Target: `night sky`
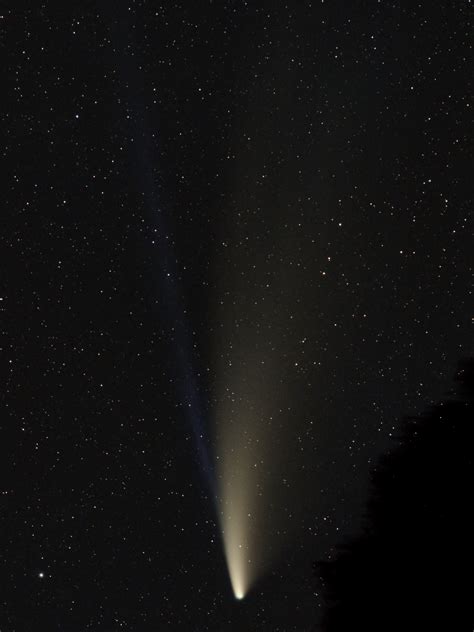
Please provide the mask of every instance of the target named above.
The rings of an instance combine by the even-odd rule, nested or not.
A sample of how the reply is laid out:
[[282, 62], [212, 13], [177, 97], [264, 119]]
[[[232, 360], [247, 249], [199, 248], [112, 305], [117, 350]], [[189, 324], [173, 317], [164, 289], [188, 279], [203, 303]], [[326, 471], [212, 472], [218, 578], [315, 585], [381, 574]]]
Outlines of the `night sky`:
[[[2, 631], [308, 632], [317, 626], [324, 606], [312, 563], [331, 559], [340, 541], [359, 530], [372, 467], [394, 441], [403, 416], [419, 414], [449, 391], [458, 361], [472, 352], [472, 244], [470, 138], [470, 2], [299, 2], [219, 0], [169, 2], [105, 0], [76, 3], [1, 3], [0, 36], [3, 65], [2, 98], [1, 362], [4, 370], [0, 430], [0, 627]], [[232, 567], [245, 576], [245, 598], [236, 601], [231, 584]]]

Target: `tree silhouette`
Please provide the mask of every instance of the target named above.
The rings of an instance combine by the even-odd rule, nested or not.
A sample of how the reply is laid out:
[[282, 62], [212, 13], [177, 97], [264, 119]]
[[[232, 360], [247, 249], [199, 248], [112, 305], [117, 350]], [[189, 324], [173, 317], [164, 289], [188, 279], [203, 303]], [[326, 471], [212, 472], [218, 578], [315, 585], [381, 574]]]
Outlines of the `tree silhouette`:
[[372, 477], [372, 490], [366, 513], [365, 527], [361, 535], [342, 546], [334, 560], [315, 564], [325, 602], [323, 629], [329, 632], [351, 630], [376, 631], [380, 632], [440, 630], [457, 632], [474, 629], [474, 602], [472, 589], [474, 521], [472, 515], [473, 496], [472, 491], [474, 420], [474, 359], [461, 361], [457, 374], [458, 390], [457, 397], [445, 400], [420, 417], [407, 419], [397, 446], [382, 458]]

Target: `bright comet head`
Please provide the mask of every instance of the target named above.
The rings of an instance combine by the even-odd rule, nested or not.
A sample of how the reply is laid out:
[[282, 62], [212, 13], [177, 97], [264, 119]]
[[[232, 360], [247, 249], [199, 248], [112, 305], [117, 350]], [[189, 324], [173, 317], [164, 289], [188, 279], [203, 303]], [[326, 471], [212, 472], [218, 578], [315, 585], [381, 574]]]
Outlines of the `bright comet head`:
[[229, 577], [235, 599], [242, 600], [272, 562], [275, 548], [274, 507], [274, 497], [271, 473], [274, 469], [275, 455], [278, 451], [269, 432], [269, 423], [275, 414], [273, 402], [267, 395], [275, 374], [272, 361], [265, 363], [266, 357], [261, 352], [250, 354], [246, 352], [246, 341], [242, 339], [238, 354], [230, 365], [219, 369], [220, 381], [216, 388], [226, 394], [219, 399], [213, 414], [215, 418], [215, 438], [218, 515]]
[[237, 574], [233, 573], [233, 569], [229, 567], [230, 576], [234, 595], [237, 600], [241, 600], [245, 597], [245, 592], [243, 578]]
[[224, 529], [224, 545], [231, 584], [234, 595], [237, 600], [242, 600], [247, 592], [249, 579], [244, 547], [239, 542], [241, 538], [240, 530], [238, 527], [239, 522], [237, 513], [233, 520], [229, 518]]

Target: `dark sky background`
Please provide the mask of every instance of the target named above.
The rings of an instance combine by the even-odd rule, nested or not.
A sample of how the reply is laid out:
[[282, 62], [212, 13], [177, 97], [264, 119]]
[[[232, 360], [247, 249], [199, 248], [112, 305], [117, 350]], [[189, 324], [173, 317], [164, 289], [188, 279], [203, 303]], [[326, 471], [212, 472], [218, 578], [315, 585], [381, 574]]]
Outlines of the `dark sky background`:
[[[243, 2], [234, 0], [170, 3], [116, 1], [72, 3], [2, 3], [0, 21], [3, 68], [2, 101], [1, 359], [4, 371], [0, 451], [0, 627], [6, 631], [234, 631], [309, 632], [318, 621], [322, 606], [311, 562], [329, 557], [343, 537], [358, 530], [371, 467], [392, 443], [402, 416], [420, 412], [448, 391], [458, 360], [471, 352], [472, 260], [469, 45], [471, 9], [468, 2]], [[278, 452], [279, 458], [262, 466], [275, 511], [284, 544], [276, 546], [270, 567], [240, 603], [232, 597], [215, 506], [217, 414], [229, 395], [222, 387], [222, 373], [232, 360], [237, 346], [247, 358], [242, 371], [268, 356], [277, 377], [258, 393], [265, 408], [277, 411], [262, 433], [264, 455]], [[266, 520], [262, 543], [273, 549], [272, 521]], [[239, 397], [248, 404], [245, 382]]]

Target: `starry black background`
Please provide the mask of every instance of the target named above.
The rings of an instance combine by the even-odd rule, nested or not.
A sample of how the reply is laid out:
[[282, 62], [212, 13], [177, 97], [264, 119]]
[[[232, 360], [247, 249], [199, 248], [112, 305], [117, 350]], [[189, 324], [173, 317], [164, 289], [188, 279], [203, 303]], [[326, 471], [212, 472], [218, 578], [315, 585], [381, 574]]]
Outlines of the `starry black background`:
[[[329, 556], [343, 535], [357, 530], [369, 473], [377, 456], [389, 446], [400, 418], [437, 400], [449, 387], [458, 359], [468, 353], [471, 268], [468, 45], [471, 15], [468, 3], [272, 2], [223, 2], [110, 2], [3, 4], [0, 21], [4, 71], [2, 109], [2, 360], [4, 375], [1, 456], [1, 567], [0, 626], [11, 631], [46, 630], [254, 630], [307, 631], [317, 623], [322, 605], [310, 562]], [[286, 340], [274, 342], [288, 385], [289, 460], [305, 472], [289, 490], [302, 501], [288, 528], [298, 535], [241, 604], [233, 601], [214, 510], [186, 405], [191, 372], [206, 411], [222, 395], [213, 389], [216, 352], [215, 339], [222, 325], [217, 306], [227, 300], [237, 320], [246, 318], [237, 290], [258, 299], [266, 294], [265, 277], [281, 279], [280, 326]], [[257, 254], [266, 273], [256, 277], [251, 267]], [[212, 444], [212, 431], [204, 416], [202, 429]]]

